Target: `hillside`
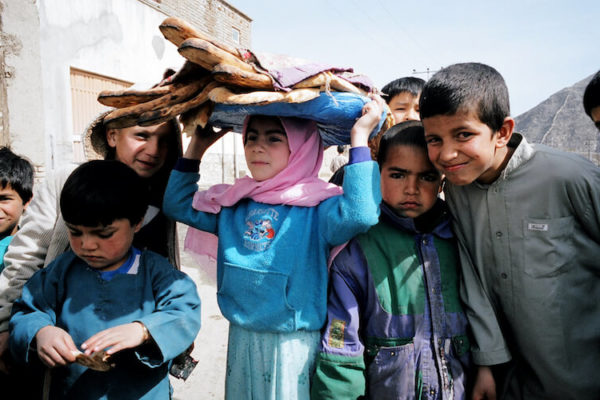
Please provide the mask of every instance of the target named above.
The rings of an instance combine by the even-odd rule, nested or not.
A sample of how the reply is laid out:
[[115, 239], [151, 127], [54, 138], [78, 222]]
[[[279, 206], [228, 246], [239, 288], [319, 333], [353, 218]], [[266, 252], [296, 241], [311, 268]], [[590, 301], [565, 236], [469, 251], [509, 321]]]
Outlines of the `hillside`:
[[516, 117], [516, 131], [522, 133], [531, 143], [541, 143], [570, 152], [576, 152], [594, 161], [597, 165], [600, 164], [600, 135], [588, 116], [585, 114], [582, 103], [583, 93], [592, 76], [586, 78], [570, 87], [561, 90], [530, 110]]

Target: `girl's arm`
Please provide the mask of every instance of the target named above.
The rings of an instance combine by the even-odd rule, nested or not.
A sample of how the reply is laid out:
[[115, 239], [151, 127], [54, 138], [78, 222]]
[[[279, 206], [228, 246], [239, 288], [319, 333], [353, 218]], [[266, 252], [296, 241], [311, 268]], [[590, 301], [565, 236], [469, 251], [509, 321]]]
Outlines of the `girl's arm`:
[[194, 196], [198, 190], [198, 186], [200, 161], [208, 148], [229, 131], [228, 129], [223, 129], [219, 131], [215, 131], [209, 124], [205, 129], [197, 128], [186, 150], [184, 157], [179, 160], [171, 173], [165, 193], [163, 204], [163, 212], [171, 218], [187, 225], [204, 231], [213, 233], [216, 232], [216, 215], [202, 212], [197, 210], [192, 207]]
[[323, 203], [319, 210], [327, 221], [323, 228], [324, 236], [331, 245], [340, 245], [378, 222], [381, 198], [379, 169], [376, 163], [371, 160], [369, 147], [367, 147], [369, 135], [376, 127], [386, 106], [384, 101], [379, 96], [371, 95], [372, 101], [363, 106], [362, 117], [358, 119], [351, 131], [350, 163], [344, 167], [344, 178], [343, 185], [344, 193], [341, 197], [333, 198]]

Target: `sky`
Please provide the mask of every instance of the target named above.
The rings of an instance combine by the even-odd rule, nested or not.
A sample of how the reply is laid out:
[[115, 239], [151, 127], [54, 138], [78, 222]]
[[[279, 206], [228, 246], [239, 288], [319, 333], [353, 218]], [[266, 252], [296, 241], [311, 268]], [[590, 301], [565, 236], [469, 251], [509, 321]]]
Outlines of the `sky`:
[[272, 0], [226, 0], [232, 5], [252, 19], [252, 51], [283, 54], [342, 67], [349, 67], [370, 77], [378, 88], [399, 77], [414, 76], [425, 79], [440, 68], [458, 62], [480, 62], [493, 66], [503, 75], [509, 89], [512, 116], [516, 116], [534, 107], [554, 93], [591, 75], [600, 69], [600, 0], [498, 0], [494, 1], [438, 0], [298, 0], [294, 1]]

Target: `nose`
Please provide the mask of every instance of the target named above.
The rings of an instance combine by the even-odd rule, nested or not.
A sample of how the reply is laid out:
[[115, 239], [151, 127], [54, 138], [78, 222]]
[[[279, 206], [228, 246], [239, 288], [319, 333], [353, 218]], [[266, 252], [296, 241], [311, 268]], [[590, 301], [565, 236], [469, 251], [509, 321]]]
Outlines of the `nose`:
[[420, 119], [420, 115], [418, 111], [413, 108], [411, 109], [409, 109], [405, 117], [405, 120], [412, 120], [419, 121]]
[[404, 190], [405, 194], [409, 194], [412, 195], [417, 194], [419, 190], [418, 187], [418, 177], [414, 176], [408, 176], [406, 180]]
[[251, 142], [247, 144], [253, 152], [263, 152], [265, 149], [265, 145], [266, 141], [261, 137], [260, 136]]
[[160, 157], [160, 150], [161, 144], [158, 137], [156, 136], [151, 136], [146, 143], [145, 148], [145, 153], [150, 156], [156, 158]]
[[92, 250], [96, 249], [97, 245], [96, 240], [92, 237], [88, 235], [82, 235], [80, 239], [80, 243], [81, 249], [86, 250]]
[[455, 148], [450, 144], [443, 144], [439, 150], [438, 157], [439, 161], [446, 162], [451, 161], [457, 157], [457, 152]]

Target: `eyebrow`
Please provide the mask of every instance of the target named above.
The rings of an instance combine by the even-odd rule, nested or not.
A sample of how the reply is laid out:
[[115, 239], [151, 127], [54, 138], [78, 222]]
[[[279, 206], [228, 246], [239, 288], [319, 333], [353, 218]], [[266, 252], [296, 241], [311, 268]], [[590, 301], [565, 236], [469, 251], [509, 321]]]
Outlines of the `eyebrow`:
[[[413, 171], [397, 167], [390, 167], [386, 168], [395, 172], [401, 172], [407, 174], [409, 174], [413, 172]], [[438, 171], [434, 168], [431, 169], [419, 172], [417, 174], [422, 176], [423, 175], [434, 174], [438, 175]]]
[[[90, 228], [92, 233], [104, 232], [108, 230], [109, 231], [113, 229], [115, 229], [112, 225], [108, 225], [100, 228]], [[78, 231], [81, 230], [78, 226], [70, 224], [65, 222], [65, 224], [69, 229]]]
[[[287, 136], [285, 131], [281, 129], [277, 128], [269, 130], [265, 132], [263, 132], [267, 135], [279, 134], [282, 135]], [[246, 134], [251, 133], [258, 133], [258, 131], [257, 130], [253, 128], [248, 128]]]

